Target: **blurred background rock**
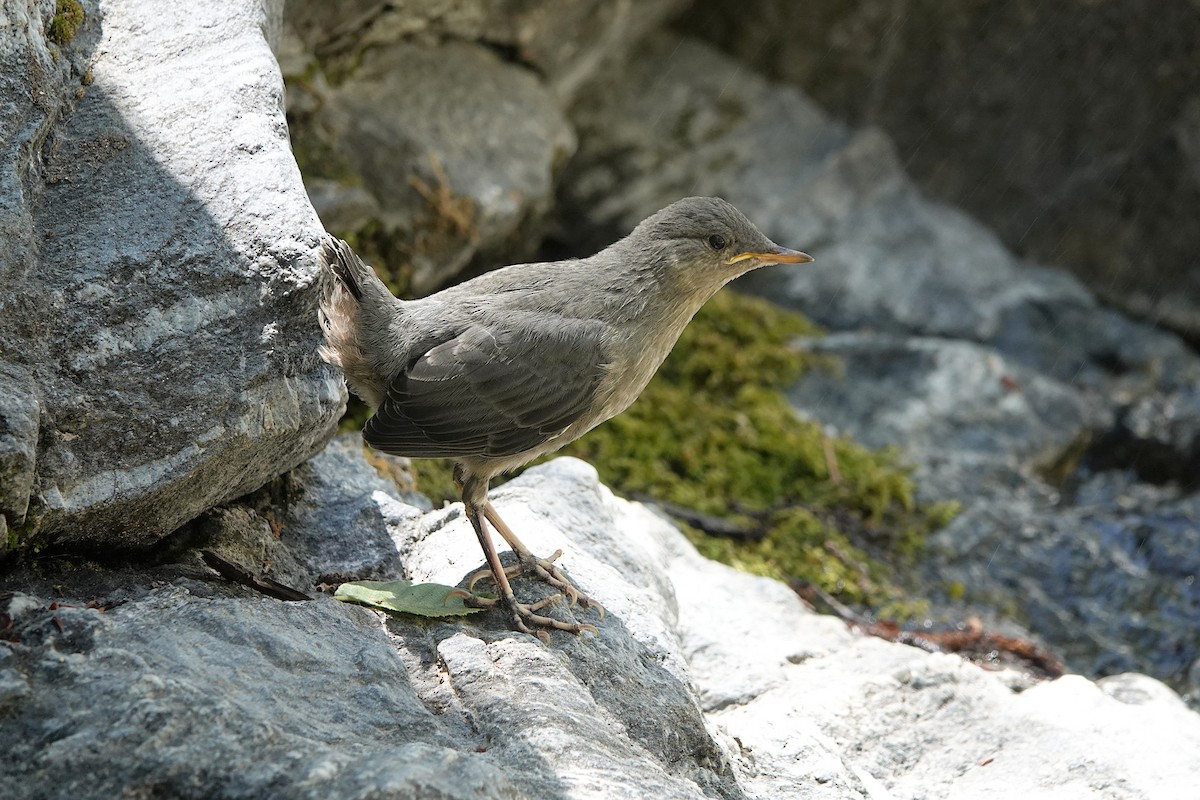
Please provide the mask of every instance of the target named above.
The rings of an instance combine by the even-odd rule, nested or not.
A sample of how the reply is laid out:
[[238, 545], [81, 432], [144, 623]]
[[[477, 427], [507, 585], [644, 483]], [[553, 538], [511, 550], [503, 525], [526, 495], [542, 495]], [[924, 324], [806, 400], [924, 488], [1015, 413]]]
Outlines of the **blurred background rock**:
[[1200, 338], [1200, 225], [1180, 224], [1181, 214], [1200, 205], [1200, 7], [1192, 0], [1169, 0], [1155, 5], [1152, 17], [1138, 0], [1070, 0], [1060, 3], [980, 1], [948, 5], [927, 0], [816, 0], [805, 3], [718, 1], [679, 18], [680, 28], [711, 42], [768, 77], [799, 86], [832, 115], [855, 126], [876, 125], [888, 132], [906, 169], [931, 196], [959, 205], [993, 228], [1007, 246], [1030, 260], [1067, 267], [1108, 304], [1179, 331], [1194, 341]]

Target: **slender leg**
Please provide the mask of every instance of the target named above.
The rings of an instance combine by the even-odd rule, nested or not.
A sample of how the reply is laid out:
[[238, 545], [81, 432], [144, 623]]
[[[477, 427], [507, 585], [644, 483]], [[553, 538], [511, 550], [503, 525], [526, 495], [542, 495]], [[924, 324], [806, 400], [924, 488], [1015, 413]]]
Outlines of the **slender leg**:
[[572, 606], [578, 603], [587, 608], [596, 608], [603, 619], [604, 609], [599, 603], [583, 594], [561, 573], [553, 563], [562, 554], [561, 550], [557, 551], [548, 558], [538, 558], [530, 551], [502, 519], [490, 501], [485, 499], [482, 505], [483, 514], [510, 546], [518, 558], [518, 569], [506, 571], [505, 579], [523, 572], [534, 575], [558, 590], [568, 597]]
[[521, 604], [516, 600], [506, 573], [488, 533], [485, 522], [480, 515], [482, 508], [474, 503], [465, 503], [466, 514], [476, 533], [501, 595], [498, 601], [478, 597], [468, 592], [459, 593], [468, 605], [485, 608], [494, 608], [501, 605], [508, 611], [513, 628], [523, 632], [534, 633], [532, 626], [561, 630], [578, 634], [586, 630], [598, 635], [597, 629], [593, 625], [567, 623], [535, 613], [554, 598], [549, 598], [533, 605]]

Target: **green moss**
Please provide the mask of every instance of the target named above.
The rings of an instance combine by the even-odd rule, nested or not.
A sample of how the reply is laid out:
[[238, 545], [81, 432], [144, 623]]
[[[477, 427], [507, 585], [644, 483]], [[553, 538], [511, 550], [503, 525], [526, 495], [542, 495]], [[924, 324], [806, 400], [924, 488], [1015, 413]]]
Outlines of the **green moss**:
[[46, 29], [47, 39], [61, 46], [70, 44], [74, 38], [85, 17], [85, 12], [79, 0], [57, 0], [55, 14]]
[[39, 552], [43, 543], [37, 540], [40, 521], [40, 515], [32, 503], [23, 520], [16, 524], [5, 520], [6, 526], [4, 547], [0, 547], [0, 554], [5, 554], [11, 555], [17, 553], [27, 554]]
[[307, 178], [319, 178], [336, 181], [349, 186], [359, 185], [361, 178], [351, 167], [347, 159], [322, 132], [316, 119], [312, 117], [302, 116], [298, 118], [289, 118], [289, 134], [294, 157], [301, 172]]
[[[819, 332], [808, 320], [763, 301], [724, 290], [709, 302], [691, 323], [655, 378], [632, 407], [561, 451], [593, 463], [603, 481], [621, 495], [645, 495], [738, 525], [752, 535], [750, 540], [717, 538], [684, 524], [685, 533], [704, 555], [756, 574], [812, 582], [846, 602], [901, 617], [920, 612], [923, 604], [908, 597], [897, 581], [897, 566], [911, 561], [929, 532], [949, 521], [957, 511], [955, 504], [918, 505], [911, 476], [894, 450], [871, 451], [845, 438], [828, 438], [818, 424], [798, 419], [782, 392], [809, 368], [832, 369], [830, 360], [799, 352], [788, 345], [797, 337]], [[436, 502], [457, 500], [450, 460], [417, 460], [418, 488]]]
[[380, 278], [394, 294], [402, 298], [411, 298], [412, 267], [409, 255], [410, 247], [403, 234], [389, 229], [377, 220], [372, 220], [357, 230], [339, 234], [365, 262], [372, 265]]
[[718, 539], [691, 528], [687, 535], [705, 555], [758, 574], [811, 581], [845, 601], [895, 613], [917, 610], [895, 580], [897, 562], [909, 562], [928, 534], [956, 512], [950, 504], [923, 508], [915, 502], [913, 481], [894, 450], [870, 451], [845, 438], [828, 439], [818, 424], [798, 419], [782, 392], [810, 368], [831, 368], [830, 361], [802, 353], [789, 346], [794, 337], [818, 332], [804, 317], [727, 290], [710, 301], [690, 324], [659, 373], [631, 408], [564, 450], [595, 464], [603, 480], [620, 493], [650, 496], [739, 525], [762, 538], [751, 540]]

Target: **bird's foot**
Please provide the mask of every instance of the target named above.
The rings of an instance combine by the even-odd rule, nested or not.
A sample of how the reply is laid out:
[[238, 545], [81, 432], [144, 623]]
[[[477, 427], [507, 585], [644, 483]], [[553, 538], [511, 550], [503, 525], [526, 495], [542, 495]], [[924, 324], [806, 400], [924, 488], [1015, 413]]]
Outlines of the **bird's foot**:
[[483, 597], [466, 590], [459, 589], [447, 595], [460, 597], [468, 607], [492, 610], [503, 608], [507, 611], [514, 628], [519, 631], [536, 635], [540, 638], [549, 641], [546, 629], [557, 630], [573, 633], [578, 635], [586, 631], [598, 636], [599, 632], [595, 625], [568, 623], [537, 613], [545, 607], [562, 598], [562, 594], [555, 594], [531, 604], [522, 604], [512, 595], [495, 598]]
[[[541, 580], [557, 590], [568, 599], [570, 607], [579, 606], [596, 609], [602, 620], [606, 612], [600, 603], [579, 591], [553, 563], [564, 554], [561, 548], [547, 558], [540, 558], [527, 551], [514, 553], [518, 559], [517, 563], [505, 568], [505, 575], [510, 579], [519, 575], [529, 575]], [[472, 591], [478, 580], [495, 578], [491, 570], [486, 568], [473, 574], [468, 581], [467, 590]]]

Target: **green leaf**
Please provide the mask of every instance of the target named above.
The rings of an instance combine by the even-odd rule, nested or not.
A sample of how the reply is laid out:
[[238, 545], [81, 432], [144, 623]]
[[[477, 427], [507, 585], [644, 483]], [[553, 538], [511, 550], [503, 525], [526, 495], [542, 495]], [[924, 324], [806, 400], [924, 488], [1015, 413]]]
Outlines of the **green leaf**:
[[387, 582], [373, 581], [361, 581], [346, 583], [339, 586], [334, 595], [335, 599], [346, 602], [352, 602], [398, 612], [430, 617], [464, 616], [483, 610], [466, 606], [460, 596], [448, 596], [453, 592], [457, 591], [456, 587], [433, 583], [414, 584], [406, 580], [401, 579]]

